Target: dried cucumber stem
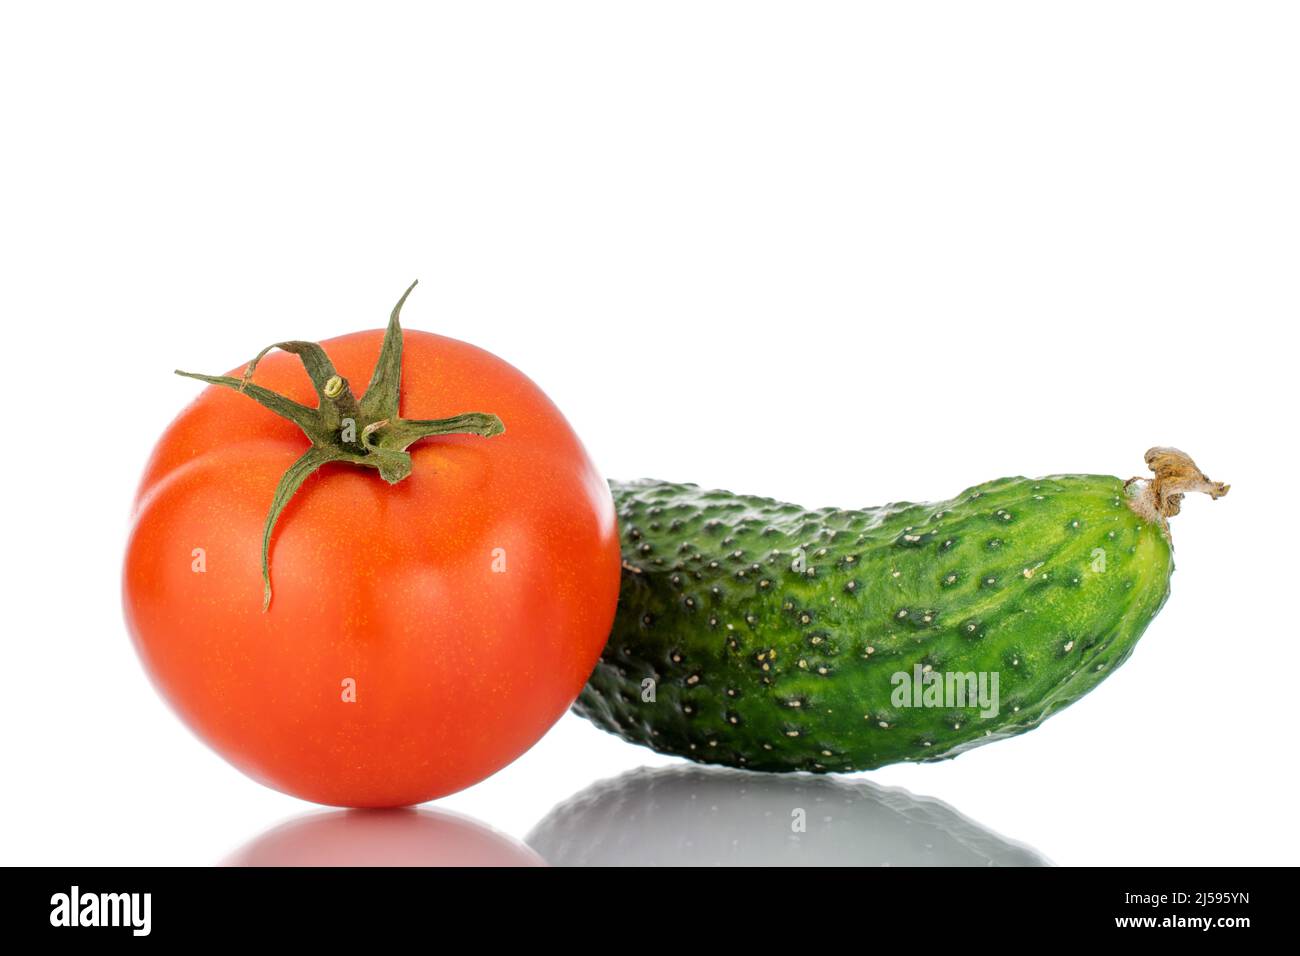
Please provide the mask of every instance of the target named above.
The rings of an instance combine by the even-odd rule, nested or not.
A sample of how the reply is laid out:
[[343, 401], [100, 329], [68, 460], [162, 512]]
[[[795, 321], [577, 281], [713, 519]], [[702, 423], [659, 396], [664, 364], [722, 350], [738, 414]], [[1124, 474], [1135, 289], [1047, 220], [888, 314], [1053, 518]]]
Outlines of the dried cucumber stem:
[[1167, 528], [1167, 518], [1179, 513], [1184, 494], [1191, 492], [1205, 493], [1216, 499], [1226, 495], [1231, 487], [1227, 484], [1211, 481], [1199, 469], [1190, 456], [1178, 449], [1169, 447], [1153, 447], [1145, 453], [1145, 462], [1156, 477], [1148, 481], [1138, 478], [1131, 478], [1125, 485], [1142, 482], [1141, 486], [1130, 502], [1130, 507], [1143, 518]]
[[[377, 470], [383, 479], [392, 485], [409, 476], [413, 465], [407, 448], [420, 439], [443, 435], [466, 434], [490, 437], [504, 433], [504, 424], [495, 414], [472, 412], [437, 420], [403, 419], [399, 414], [403, 338], [399, 317], [402, 306], [417, 283], [412, 283], [392, 310], [378, 360], [367, 389], [359, 400], [346, 379], [338, 375], [330, 358], [318, 343], [299, 341], [278, 342], [262, 350], [247, 365], [241, 377], [213, 376], [177, 370], [176, 374], [233, 390], [254, 400], [271, 411], [295, 423], [311, 442], [309, 449], [280, 477], [264, 526], [262, 543], [263, 611], [269, 608], [272, 595], [270, 572], [271, 539], [279, 515], [307, 478], [328, 462], [344, 462]], [[260, 360], [275, 348], [298, 356], [310, 376], [319, 400], [315, 408], [303, 405], [250, 381]]]

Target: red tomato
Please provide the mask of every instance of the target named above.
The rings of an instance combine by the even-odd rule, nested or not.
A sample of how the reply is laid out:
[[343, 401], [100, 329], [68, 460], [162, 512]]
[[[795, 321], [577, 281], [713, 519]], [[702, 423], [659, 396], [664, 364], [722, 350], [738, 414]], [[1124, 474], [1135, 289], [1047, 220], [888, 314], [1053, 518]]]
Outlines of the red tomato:
[[[418, 803], [470, 786], [509, 763], [535, 743], [577, 696], [606, 641], [615, 610], [621, 569], [611, 493], [562, 415], [536, 385], [509, 364], [471, 345], [433, 334], [405, 333], [400, 412], [404, 418], [442, 418], [472, 411], [495, 413], [505, 424], [504, 435], [440, 435], [411, 445], [412, 474], [390, 485], [374, 469], [330, 463], [308, 478], [278, 518], [270, 550], [272, 605], [263, 611], [262, 530], [278, 480], [311, 443], [295, 425], [235, 391], [210, 386], [170, 425], [152, 454], [139, 489], [124, 567], [124, 613], [137, 650], [157, 687], [189, 726], [233, 765], [270, 787], [322, 804], [385, 808]], [[368, 330], [322, 343], [340, 375], [355, 383], [368, 380], [385, 334]], [[253, 381], [311, 407], [317, 404], [312, 384], [296, 356], [276, 351], [259, 363]]]

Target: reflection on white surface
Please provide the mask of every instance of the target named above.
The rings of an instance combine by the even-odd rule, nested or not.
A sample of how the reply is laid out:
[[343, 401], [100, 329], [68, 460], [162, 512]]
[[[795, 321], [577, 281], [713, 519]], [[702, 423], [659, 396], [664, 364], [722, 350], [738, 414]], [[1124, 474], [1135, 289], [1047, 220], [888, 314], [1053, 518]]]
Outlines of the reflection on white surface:
[[714, 768], [676, 766], [656, 769], [642, 768], [590, 787], [551, 811], [527, 837], [527, 843], [552, 865], [801, 866], [831, 865], [894, 866], [1050, 866], [1049, 862], [1035, 850], [1002, 837], [937, 800], [862, 781], [803, 775], [772, 775]]
[[544, 866], [544, 862], [529, 848], [479, 822], [446, 811], [407, 809], [387, 810], [343, 810], [312, 813], [289, 820], [256, 837], [224, 861], [226, 866]]

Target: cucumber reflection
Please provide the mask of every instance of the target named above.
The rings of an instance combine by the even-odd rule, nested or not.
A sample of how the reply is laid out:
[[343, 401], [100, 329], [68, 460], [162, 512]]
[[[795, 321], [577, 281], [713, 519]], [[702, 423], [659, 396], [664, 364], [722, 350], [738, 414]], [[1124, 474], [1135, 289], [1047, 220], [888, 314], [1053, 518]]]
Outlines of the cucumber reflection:
[[227, 866], [545, 866], [544, 862], [526, 846], [474, 820], [442, 810], [406, 809], [386, 810], [346, 810], [315, 812], [294, 818], [272, 828], [250, 841], [222, 863]]
[[794, 866], [839, 865], [886, 866], [1051, 866], [1039, 852], [996, 834], [938, 800], [862, 781], [803, 775], [770, 775], [718, 768], [675, 767], [644, 768], [595, 784], [552, 810], [527, 836], [527, 843], [552, 865]]

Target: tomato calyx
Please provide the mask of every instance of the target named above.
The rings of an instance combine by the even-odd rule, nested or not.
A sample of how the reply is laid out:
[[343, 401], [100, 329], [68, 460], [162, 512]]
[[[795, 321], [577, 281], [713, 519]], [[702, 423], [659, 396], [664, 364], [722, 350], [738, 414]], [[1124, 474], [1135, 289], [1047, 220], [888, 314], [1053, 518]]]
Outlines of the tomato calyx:
[[[278, 482], [264, 527], [262, 545], [263, 611], [268, 610], [271, 602], [270, 547], [273, 530], [284, 507], [310, 475], [329, 462], [343, 462], [376, 469], [384, 480], [393, 485], [410, 475], [413, 466], [408, 447], [421, 439], [440, 435], [469, 434], [490, 437], [504, 433], [505, 426], [498, 416], [474, 411], [443, 419], [401, 419], [399, 412], [403, 339], [399, 319], [401, 308], [418, 282], [411, 283], [392, 310], [379, 357], [363, 397], [356, 398], [347, 379], [340, 376], [321, 345], [306, 341], [284, 341], [267, 346], [248, 363], [241, 377], [207, 375], [176, 370], [176, 374], [237, 391], [298, 426], [312, 443], [308, 450], [287, 469]], [[275, 348], [299, 357], [317, 392], [318, 406], [310, 407], [251, 382], [259, 360]]]

